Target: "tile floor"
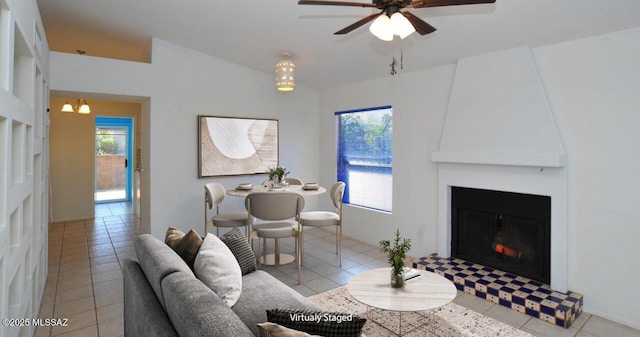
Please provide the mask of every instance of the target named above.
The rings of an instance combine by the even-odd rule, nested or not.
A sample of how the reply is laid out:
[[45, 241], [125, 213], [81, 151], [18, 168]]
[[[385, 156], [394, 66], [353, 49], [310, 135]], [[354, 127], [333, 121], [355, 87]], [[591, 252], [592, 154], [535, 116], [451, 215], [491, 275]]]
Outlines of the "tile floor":
[[[95, 219], [51, 224], [49, 238], [49, 273], [39, 317], [69, 318], [69, 327], [37, 328], [35, 336], [86, 336], [113, 337], [123, 336], [123, 312], [121, 260], [126, 257], [134, 257], [133, 239], [139, 234], [139, 222], [131, 213], [131, 205], [126, 203], [96, 205]], [[322, 230], [311, 230], [306, 232], [304, 266], [302, 272], [302, 284], [297, 285], [295, 264], [276, 267], [262, 267], [267, 271], [305, 296], [310, 296], [346, 284], [352, 276], [363, 271], [386, 266], [386, 259], [374, 246], [348, 238], [344, 239], [343, 264], [340, 269], [335, 251], [334, 233]], [[570, 329], [563, 329], [464, 293], [459, 293], [456, 303], [541, 337], [640, 337], [640, 332], [588, 313], [583, 313]], [[281, 247], [284, 252], [293, 252], [293, 241], [284, 240]]]

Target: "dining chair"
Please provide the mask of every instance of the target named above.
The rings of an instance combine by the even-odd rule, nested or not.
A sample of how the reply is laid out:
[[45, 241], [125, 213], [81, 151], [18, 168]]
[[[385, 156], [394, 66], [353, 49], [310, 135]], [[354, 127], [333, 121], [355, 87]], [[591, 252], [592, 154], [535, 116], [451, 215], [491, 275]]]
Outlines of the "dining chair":
[[215, 206], [216, 213], [210, 218], [212, 226], [216, 228], [216, 235], [219, 236], [219, 228], [222, 227], [228, 228], [237, 227], [245, 227], [245, 233], [247, 237], [249, 236], [248, 217], [248, 213], [243, 211], [235, 212], [230, 212], [220, 213], [220, 207], [226, 195], [226, 191], [223, 185], [214, 182], [212, 183], [205, 184], [205, 208], [204, 212], [205, 228], [204, 235], [206, 235], [208, 226], [208, 220], [207, 210], [211, 210]]
[[[298, 178], [294, 178], [288, 177], [286, 178], [284, 178], [284, 182], [290, 185], [302, 185], [304, 184], [302, 180]], [[265, 187], [270, 187], [272, 182], [271, 180], [267, 179], [268, 180], [264, 180], [261, 185]]]
[[310, 211], [301, 213], [300, 218], [300, 224], [302, 225], [302, 229], [300, 236], [300, 246], [302, 250], [301, 256], [303, 256], [304, 248], [303, 234], [305, 226], [317, 228], [331, 226], [336, 226], [336, 252], [339, 256], [339, 262], [342, 267], [342, 202], [346, 183], [339, 181], [332, 185], [330, 192], [330, 196], [335, 207], [335, 211]]
[[[301, 230], [299, 219], [305, 204], [305, 201], [302, 195], [292, 192], [254, 192], [247, 195], [245, 199], [245, 206], [249, 215], [248, 223], [250, 227], [249, 239], [258, 238], [258, 251], [259, 265], [262, 265], [266, 260], [266, 255], [262, 253], [266, 248], [266, 239], [271, 238], [275, 239], [274, 256], [274, 264], [278, 265], [282, 256], [280, 253], [280, 238], [293, 237], [295, 240], [296, 261], [298, 273], [298, 284], [300, 284], [300, 254], [301, 250], [299, 237]], [[282, 263], [287, 263], [290, 261], [285, 261]]]
[[292, 178], [288, 177], [284, 179], [285, 182], [290, 185], [302, 185], [304, 184], [302, 180], [298, 178]]

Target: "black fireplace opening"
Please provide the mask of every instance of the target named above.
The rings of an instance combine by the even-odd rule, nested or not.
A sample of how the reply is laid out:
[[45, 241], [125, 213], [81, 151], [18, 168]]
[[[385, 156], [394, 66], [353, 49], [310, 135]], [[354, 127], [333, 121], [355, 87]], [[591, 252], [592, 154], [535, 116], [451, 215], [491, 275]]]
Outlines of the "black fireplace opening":
[[550, 236], [551, 198], [547, 196], [458, 187], [452, 187], [451, 202], [452, 244], [452, 256], [458, 258], [501, 270], [549, 284], [550, 280]]

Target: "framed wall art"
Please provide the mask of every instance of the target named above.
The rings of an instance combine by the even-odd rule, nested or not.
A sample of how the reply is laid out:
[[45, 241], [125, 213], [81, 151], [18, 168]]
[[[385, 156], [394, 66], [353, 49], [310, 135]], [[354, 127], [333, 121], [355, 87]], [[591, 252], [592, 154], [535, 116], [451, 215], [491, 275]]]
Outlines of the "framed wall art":
[[279, 157], [278, 148], [279, 131], [278, 126], [278, 120], [272, 119], [225, 117], [198, 115], [198, 137], [199, 177], [243, 175], [260, 174], [268, 173], [268, 168], [277, 166]]

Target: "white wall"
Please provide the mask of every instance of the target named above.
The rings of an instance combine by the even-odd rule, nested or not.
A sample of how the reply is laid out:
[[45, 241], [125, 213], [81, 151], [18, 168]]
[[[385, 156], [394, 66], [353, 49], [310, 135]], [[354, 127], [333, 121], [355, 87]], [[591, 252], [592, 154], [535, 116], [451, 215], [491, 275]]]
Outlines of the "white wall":
[[569, 288], [585, 294], [585, 310], [639, 328], [640, 322], [637, 305], [640, 301], [640, 294], [637, 290], [640, 278], [637, 259], [640, 255], [640, 246], [637, 241], [640, 237], [640, 199], [637, 194], [640, 189], [640, 99], [640, 69], [637, 65], [640, 58], [640, 28], [616, 33], [534, 49], [534, 53], [561, 131], [569, 157]]
[[[551, 102], [568, 155], [569, 253], [569, 289], [585, 294], [585, 310], [639, 329], [637, 310], [640, 294], [637, 290], [640, 278], [636, 260], [640, 254], [638, 216], [640, 212], [637, 193], [640, 188], [640, 113], [640, 100], [637, 91], [640, 86], [640, 71], [636, 63], [640, 56], [640, 28], [627, 31], [533, 49], [533, 54]], [[373, 244], [384, 238], [389, 238], [396, 227], [412, 239], [413, 246], [410, 255], [421, 256], [437, 251], [437, 167], [428, 157], [438, 146], [456, 66], [447, 66], [334, 88], [322, 93], [320, 105], [321, 123], [321, 168], [323, 183], [335, 179], [335, 123], [333, 113], [337, 111], [391, 104], [394, 110], [394, 194], [392, 215], [351, 207], [344, 209], [345, 233]], [[419, 55], [407, 55], [406, 60], [419, 59]]]

